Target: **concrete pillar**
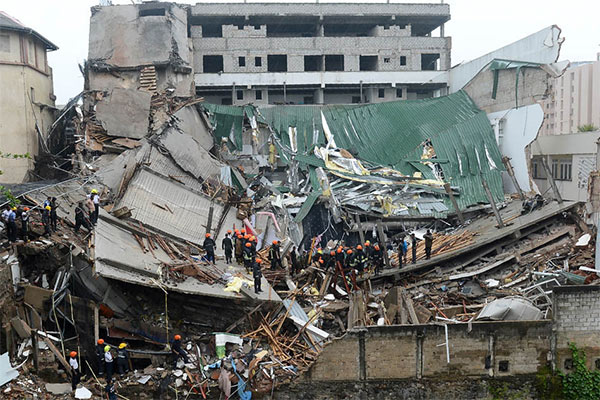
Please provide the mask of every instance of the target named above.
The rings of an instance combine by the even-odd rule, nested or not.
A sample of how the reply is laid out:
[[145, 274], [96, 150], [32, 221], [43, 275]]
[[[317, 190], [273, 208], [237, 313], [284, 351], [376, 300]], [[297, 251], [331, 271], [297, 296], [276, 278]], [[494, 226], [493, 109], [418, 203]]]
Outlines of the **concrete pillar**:
[[314, 91], [314, 103], [317, 104], [324, 104], [324, 92], [323, 88], [319, 88]]

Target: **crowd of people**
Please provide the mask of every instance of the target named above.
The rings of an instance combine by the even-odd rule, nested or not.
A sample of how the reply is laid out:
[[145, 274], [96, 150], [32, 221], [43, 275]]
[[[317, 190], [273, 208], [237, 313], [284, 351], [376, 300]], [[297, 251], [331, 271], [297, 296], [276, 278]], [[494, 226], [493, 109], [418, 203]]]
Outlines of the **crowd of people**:
[[[7, 204], [2, 212], [1, 216], [9, 243], [13, 243], [20, 239], [28, 243], [31, 238], [31, 231], [30, 227], [32, 212], [36, 211], [40, 213], [40, 219], [44, 229], [43, 236], [49, 236], [58, 229], [58, 219], [57, 210], [61, 207], [56, 197], [49, 196], [40, 206], [31, 207], [25, 206], [19, 206]], [[75, 232], [79, 232], [82, 227], [91, 231], [97, 222], [99, 213], [100, 197], [97, 189], [92, 189], [85, 199], [79, 202], [75, 208]]]
[[[390, 259], [393, 253], [397, 252], [397, 267], [401, 268], [410, 261], [415, 264], [417, 260], [417, 246], [418, 240], [414, 233], [407, 236], [403, 235], [394, 241], [384, 244], [367, 242], [354, 246], [347, 246], [340, 244], [330, 248], [316, 248], [311, 251], [303, 251], [301, 255], [294, 245], [287, 254], [285, 263], [289, 268], [290, 273], [293, 277], [303, 269], [311, 265], [326, 271], [332, 270], [344, 274], [348, 283], [355, 284], [355, 278], [370, 273], [379, 275], [384, 268], [386, 254]], [[257, 294], [261, 292], [260, 280], [262, 276], [261, 267], [263, 260], [257, 256], [257, 238], [244, 229], [227, 230], [221, 245], [225, 255], [225, 261], [231, 264], [234, 256], [237, 263], [244, 266], [248, 274], [252, 273], [254, 280], [254, 289]], [[274, 240], [268, 249], [268, 260], [272, 270], [284, 268], [281, 244], [278, 240]], [[214, 254], [216, 243], [207, 232], [203, 247], [206, 252], [205, 261], [214, 263], [216, 258]], [[430, 229], [423, 236], [425, 255], [426, 260], [430, 258], [433, 242], [433, 235]], [[409, 243], [412, 254], [409, 258]]]

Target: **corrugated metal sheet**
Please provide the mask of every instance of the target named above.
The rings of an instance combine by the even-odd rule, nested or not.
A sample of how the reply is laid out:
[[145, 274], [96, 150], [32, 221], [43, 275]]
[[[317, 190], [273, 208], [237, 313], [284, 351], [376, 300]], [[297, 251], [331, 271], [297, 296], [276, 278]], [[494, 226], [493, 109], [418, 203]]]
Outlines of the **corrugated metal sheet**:
[[191, 189], [201, 192], [202, 190], [202, 183], [197, 179], [188, 174], [175, 164], [173, 160], [166, 155], [163, 155], [159, 150], [154, 147], [149, 147], [144, 160], [146, 166], [157, 173], [166, 177], [171, 177], [179, 181]]
[[[132, 212], [132, 217], [141, 222], [176, 237], [196, 243], [201, 243], [204, 239], [211, 201], [207, 196], [191, 190], [183, 185], [158, 175], [150, 170], [143, 168], [137, 171], [131, 180], [125, 193], [116, 208], [127, 206]], [[212, 227], [215, 228], [224, 208], [220, 203], [214, 202], [214, 206]], [[173, 212], [161, 208], [153, 203], [157, 204], [166, 208], [165, 203]]]
[[211, 123], [213, 130], [213, 134], [219, 143], [221, 143], [222, 138], [228, 138], [233, 137], [233, 142], [229, 140], [230, 146], [238, 150], [242, 150], [242, 128], [244, 116], [244, 107], [226, 106], [207, 103], [203, 103], [201, 107], [209, 113], [209, 122]]
[[[440, 164], [446, 181], [460, 190], [456, 200], [461, 208], [488, 201], [480, 180], [486, 180], [496, 201], [502, 201], [504, 196], [501, 177], [503, 166], [500, 153], [491, 127], [485, 113], [478, 109], [466, 93], [461, 91], [448, 96], [421, 100], [358, 105], [294, 106], [273, 106], [258, 108], [257, 113], [278, 135], [283, 145], [289, 146], [288, 126], [296, 127], [298, 152], [309, 156], [314, 146], [326, 144], [321, 122], [322, 111], [339, 147], [356, 153], [358, 158], [376, 165], [390, 166], [409, 176], [418, 171], [422, 172], [425, 178], [435, 178], [430, 168], [416, 168], [413, 161], [421, 159], [424, 141], [430, 140], [435, 150], [437, 158], [448, 161]], [[244, 113], [241, 107], [226, 106], [210, 107], [215, 110], [226, 112], [225, 116], [234, 114], [234, 108], [240, 116]], [[230, 134], [217, 129], [218, 135]], [[448, 199], [446, 205], [450, 206]]]

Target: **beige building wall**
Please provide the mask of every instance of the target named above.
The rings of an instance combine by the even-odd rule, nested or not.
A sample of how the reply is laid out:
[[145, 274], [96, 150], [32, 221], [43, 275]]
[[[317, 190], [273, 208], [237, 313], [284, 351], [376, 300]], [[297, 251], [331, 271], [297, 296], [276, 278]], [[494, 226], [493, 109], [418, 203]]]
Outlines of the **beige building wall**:
[[53, 93], [52, 70], [48, 67], [46, 48], [43, 43], [34, 37], [25, 33], [0, 29], [0, 149], [1, 153], [20, 154], [30, 153], [32, 159], [22, 159], [0, 158], [0, 169], [3, 173], [0, 177], [0, 183], [18, 183], [28, 180], [28, 171], [34, 167], [33, 159], [39, 152], [39, 136], [35, 125], [44, 136], [54, 120], [55, 104], [55, 97]]
[[545, 119], [541, 131], [541, 135], [556, 135], [574, 133], [578, 132], [578, 127], [591, 124], [600, 129], [600, 61], [576, 65], [570, 68], [560, 77], [554, 80], [551, 95], [543, 104]]

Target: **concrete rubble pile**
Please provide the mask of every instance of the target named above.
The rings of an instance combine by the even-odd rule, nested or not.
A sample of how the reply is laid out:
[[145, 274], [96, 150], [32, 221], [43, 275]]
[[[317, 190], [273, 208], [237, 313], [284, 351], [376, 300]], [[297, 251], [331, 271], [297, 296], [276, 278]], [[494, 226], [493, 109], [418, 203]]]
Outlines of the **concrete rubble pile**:
[[[600, 283], [594, 264], [593, 234], [583, 221], [580, 203], [504, 195], [503, 175], [512, 173], [496, 142], [490, 122], [465, 91], [425, 100], [339, 106], [232, 106], [209, 104], [195, 96], [184, 6], [164, 2], [165, 25], [152, 18], [137, 18], [136, 7], [93, 7], [89, 58], [85, 66], [85, 91], [67, 106], [62, 118], [75, 131], [72, 178], [61, 182], [14, 189], [15, 199], [7, 199], [19, 214], [30, 208], [29, 238], [7, 242], [2, 250], [0, 274], [2, 341], [7, 352], [0, 361], [0, 389], [5, 397], [70, 398], [70, 386], [62, 386], [73, 372], [67, 358], [75, 350], [83, 378], [75, 397], [103, 396], [107, 378], [100, 375], [96, 345], [101, 338], [112, 353], [126, 348], [128, 372], [114, 376], [121, 398], [250, 398], [274, 392], [280, 385], [295, 381], [308, 371], [330, 341], [357, 327], [402, 324], [458, 324], [481, 320], [549, 319], [552, 314], [551, 288], [562, 285]], [[231, 263], [225, 261], [223, 244], [232, 236], [236, 242], [256, 249], [245, 269], [240, 245]], [[93, 206], [79, 231], [75, 212], [98, 193], [99, 209], [94, 218]], [[54, 229], [41, 219], [48, 199], [59, 222]], [[366, 264], [357, 269], [350, 255], [366, 247]], [[431, 254], [424, 243], [432, 230]], [[151, 2], [135, 6], [150, 12]], [[405, 258], [398, 254], [408, 241]], [[108, 31], [115, 40], [102, 40]]]

